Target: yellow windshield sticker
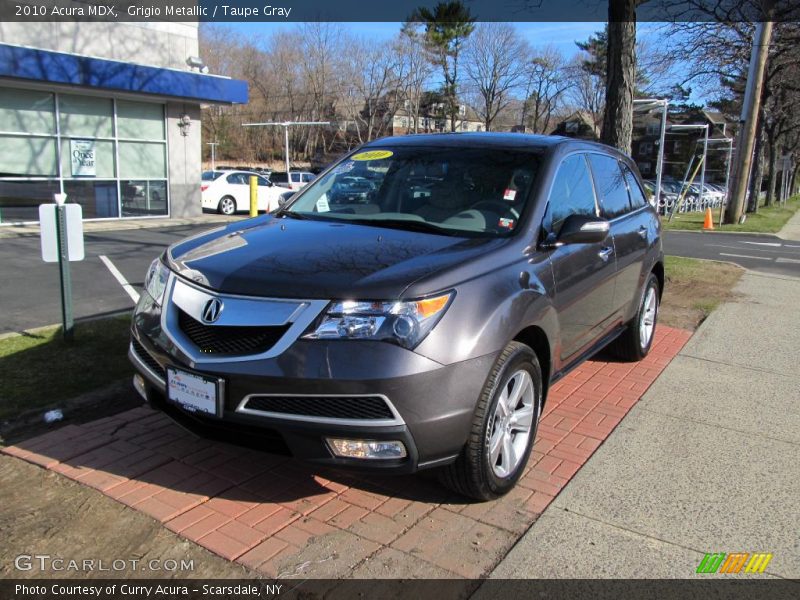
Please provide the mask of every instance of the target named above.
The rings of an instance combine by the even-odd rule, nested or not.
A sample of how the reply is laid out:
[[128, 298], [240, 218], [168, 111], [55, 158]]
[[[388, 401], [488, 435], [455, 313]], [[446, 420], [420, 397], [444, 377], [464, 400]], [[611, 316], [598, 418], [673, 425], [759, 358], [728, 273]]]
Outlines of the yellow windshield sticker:
[[352, 156], [350, 160], [359, 161], [364, 161], [379, 160], [388, 158], [393, 155], [393, 151], [383, 150], [375, 150], [358, 153]]

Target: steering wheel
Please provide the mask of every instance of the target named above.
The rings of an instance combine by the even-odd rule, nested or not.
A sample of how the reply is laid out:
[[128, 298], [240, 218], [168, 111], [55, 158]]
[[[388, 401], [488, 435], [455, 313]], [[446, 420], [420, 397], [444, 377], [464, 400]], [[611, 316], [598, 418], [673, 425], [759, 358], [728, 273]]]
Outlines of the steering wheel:
[[515, 219], [519, 219], [519, 214], [516, 209], [500, 201], [494, 200], [484, 200], [476, 203], [469, 208], [479, 210], [481, 206], [487, 207], [490, 211], [495, 213], [502, 217], [504, 214], [511, 213]]

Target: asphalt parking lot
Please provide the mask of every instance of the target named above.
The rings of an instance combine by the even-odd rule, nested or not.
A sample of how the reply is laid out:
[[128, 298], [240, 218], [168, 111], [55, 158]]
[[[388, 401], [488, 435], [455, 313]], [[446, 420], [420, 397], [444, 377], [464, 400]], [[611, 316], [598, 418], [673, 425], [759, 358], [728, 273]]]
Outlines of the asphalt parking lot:
[[[164, 228], [93, 232], [85, 234], [85, 261], [72, 263], [72, 272], [75, 318], [95, 317], [131, 309], [135, 303], [99, 256], [105, 256], [134, 288], [140, 289], [149, 263], [171, 243], [184, 237], [220, 225], [211, 222], [200, 225], [184, 225]], [[38, 235], [0, 239], [0, 271], [5, 282], [14, 282], [0, 287], [0, 303], [5, 314], [0, 324], [0, 334], [58, 323], [61, 318], [58, 268], [56, 264], [42, 262]]]

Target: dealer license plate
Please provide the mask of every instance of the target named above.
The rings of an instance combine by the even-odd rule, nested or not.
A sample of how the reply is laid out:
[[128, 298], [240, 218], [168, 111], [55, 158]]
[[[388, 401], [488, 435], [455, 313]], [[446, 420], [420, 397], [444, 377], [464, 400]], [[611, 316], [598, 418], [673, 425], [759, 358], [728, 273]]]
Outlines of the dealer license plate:
[[179, 405], [187, 411], [194, 412], [215, 416], [219, 416], [220, 392], [220, 379], [209, 377], [171, 368], [167, 368], [167, 391], [169, 400]]

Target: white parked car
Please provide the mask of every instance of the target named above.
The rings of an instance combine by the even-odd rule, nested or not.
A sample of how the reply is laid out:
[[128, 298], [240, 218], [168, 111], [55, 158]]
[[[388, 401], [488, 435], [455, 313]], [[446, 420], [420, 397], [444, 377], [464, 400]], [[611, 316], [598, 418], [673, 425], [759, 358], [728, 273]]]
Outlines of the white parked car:
[[310, 182], [314, 180], [316, 175], [310, 172], [304, 171], [290, 171], [291, 181], [288, 180], [286, 172], [273, 172], [270, 178], [272, 182], [279, 186], [290, 189], [293, 191], [297, 191], [301, 189]]
[[279, 208], [279, 199], [286, 189], [275, 185], [268, 179], [260, 175], [244, 171], [221, 171], [207, 171], [202, 174], [201, 191], [201, 205], [204, 210], [212, 210], [228, 216], [240, 211], [248, 211], [250, 206], [249, 178], [256, 175], [258, 182], [258, 210], [269, 212]]

